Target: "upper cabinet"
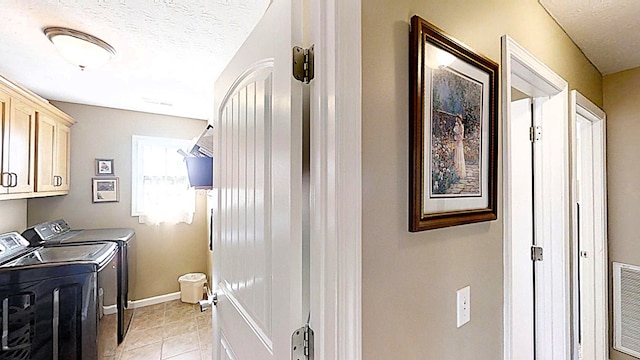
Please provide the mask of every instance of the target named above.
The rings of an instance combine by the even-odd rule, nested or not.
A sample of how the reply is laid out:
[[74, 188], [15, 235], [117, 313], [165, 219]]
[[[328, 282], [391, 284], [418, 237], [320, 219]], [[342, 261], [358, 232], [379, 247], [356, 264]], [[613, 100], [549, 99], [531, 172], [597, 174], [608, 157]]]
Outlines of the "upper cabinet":
[[38, 113], [36, 129], [37, 155], [36, 160], [37, 166], [36, 171], [37, 177], [36, 192], [59, 191], [69, 191], [70, 139], [70, 127], [63, 122], [43, 113]]
[[5, 174], [3, 169], [4, 169], [2, 162], [4, 155], [4, 146], [2, 146], [3, 142], [4, 134], [4, 130], [3, 128], [5, 123], [8, 122], [10, 109], [10, 99], [9, 95], [0, 91], [0, 194], [6, 194], [12, 182], [11, 174]]
[[36, 95], [0, 77], [0, 200], [68, 194], [69, 189], [70, 159], [70, 128], [75, 122], [72, 118]]
[[2, 139], [3, 145], [2, 168], [3, 181], [2, 184], [7, 193], [29, 193], [34, 192], [35, 186], [35, 175], [34, 171], [35, 157], [35, 108], [16, 98], [11, 98], [9, 116], [4, 122]]

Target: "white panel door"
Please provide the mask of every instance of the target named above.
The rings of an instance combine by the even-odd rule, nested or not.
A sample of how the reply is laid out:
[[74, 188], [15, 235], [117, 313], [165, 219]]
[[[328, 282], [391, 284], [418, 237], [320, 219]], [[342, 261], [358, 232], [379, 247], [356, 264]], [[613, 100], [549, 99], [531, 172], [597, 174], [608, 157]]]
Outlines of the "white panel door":
[[220, 300], [214, 310], [214, 359], [262, 360], [290, 358], [290, 334], [305, 323], [307, 314], [303, 314], [302, 257], [302, 85], [294, 80], [291, 74], [292, 45], [300, 43], [302, 36], [300, 2], [289, 0], [273, 0], [263, 18], [215, 83], [215, 187], [218, 193], [218, 204], [215, 209], [214, 278], [214, 287]]
[[593, 161], [592, 146], [593, 138], [588, 120], [578, 114], [576, 124], [576, 166], [577, 170], [576, 179], [578, 183], [578, 195], [576, 207], [577, 209], [578, 254], [579, 303], [580, 309], [578, 334], [582, 349], [580, 359], [596, 360], [595, 313], [595, 262], [594, 214], [595, 210], [593, 202], [594, 198], [592, 193], [584, 193], [593, 189]]
[[533, 199], [531, 190], [533, 186], [532, 149], [529, 132], [532, 124], [532, 115], [531, 98], [511, 102], [511, 119], [510, 124], [511, 140], [511, 167], [513, 172], [518, 174], [517, 183], [511, 189], [510, 196], [514, 205], [513, 211], [513, 239], [511, 253], [512, 254], [510, 267], [512, 271], [511, 293], [513, 298], [512, 307], [513, 320], [511, 324], [512, 333], [513, 355], [513, 360], [534, 360], [534, 307], [533, 268], [531, 261], [531, 247], [533, 243]]
[[607, 304], [607, 264], [605, 158], [605, 138], [604, 113], [599, 109], [595, 108], [593, 113], [583, 106], [588, 100], [578, 94], [572, 94], [575, 110], [574, 125], [574, 183], [575, 191], [574, 256], [577, 262], [574, 276], [577, 286], [577, 297], [574, 301], [577, 315], [576, 334], [579, 347], [574, 359], [593, 360], [603, 360], [608, 358]]
[[[510, 139], [510, 169], [516, 175], [508, 195], [513, 205], [511, 222], [513, 238], [510, 258], [512, 309], [511, 328], [513, 351], [513, 359], [522, 360], [562, 359], [569, 345], [555, 340], [564, 338], [568, 329], [564, 321], [557, 321], [558, 315], [566, 311], [564, 303], [555, 301], [549, 294], [561, 294], [564, 290], [566, 260], [562, 251], [567, 245], [562, 224], [565, 208], [561, 203], [562, 195], [556, 190], [562, 188], [565, 173], [561, 138], [565, 134], [564, 125], [547, 114], [557, 112], [561, 104], [558, 99], [542, 97], [533, 99], [529, 98], [511, 102]], [[532, 262], [531, 246], [542, 247], [544, 260]], [[540, 134], [530, 134], [531, 127], [540, 130]], [[536, 137], [535, 142], [530, 140], [532, 135]]]
[[569, 321], [569, 302], [564, 300], [569, 298], [569, 267], [568, 250], [569, 246], [568, 221], [569, 200], [567, 192], [569, 188], [568, 177], [568, 121], [556, 114], [567, 114], [567, 95], [565, 91], [555, 96], [535, 98], [533, 114], [534, 125], [542, 126], [541, 138], [534, 143], [534, 203], [535, 243], [544, 249], [543, 261], [534, 262], [536, 360], [553, 360], [568, 359], [570, 352]]

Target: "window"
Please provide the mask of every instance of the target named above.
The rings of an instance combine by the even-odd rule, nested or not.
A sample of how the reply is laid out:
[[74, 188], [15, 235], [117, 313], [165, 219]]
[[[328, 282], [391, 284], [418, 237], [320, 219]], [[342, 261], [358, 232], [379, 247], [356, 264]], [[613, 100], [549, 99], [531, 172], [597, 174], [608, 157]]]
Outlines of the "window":
[[139, 222], [148, 224], [192, 222], [195, 209], [195, 191], [190, 188], [185, 164], [182, 156], [176, 152], [180, 149], [187, 149], [192, 141], [188, 140], [141, 136], [133, 135], [132, 140], [132, 216], [139, 216]]

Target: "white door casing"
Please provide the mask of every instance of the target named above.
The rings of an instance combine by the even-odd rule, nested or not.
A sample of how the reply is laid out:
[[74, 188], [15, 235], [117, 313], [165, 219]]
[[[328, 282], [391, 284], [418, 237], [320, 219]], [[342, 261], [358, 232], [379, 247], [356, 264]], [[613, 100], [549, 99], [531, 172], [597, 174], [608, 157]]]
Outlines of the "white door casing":
[[[568, 152], [567, 83], [529, 53], [506, 34], [502, 39], [502, 78], [503, 100], [504, 256], [504, 325], [505, 329], [504, 350], [504, 359], [530, 359], [534, 355], [521, 352], [520, 348], [529, 349], [531, 343], [535, 343], [535, 358], [539, 360], [558, 360], [569, 359], [570, 349], [568, 259], [569, 218], [568, 195]], [[516, 191], [532, 194], [531, 184], [534, 189], [534, 219], [535, 243], [544, 247], [544, 260], [535, 265], [535, 316], [531, 306], [529, 316], [518, 311], [528, 306], [519, 302], [518, 288], [522, 286], [534, 286], [533, 279], [526, 271], [513, 268], [523, 266], [532, 267], [529, 253], [525, 259], [518, 259], [513, 244], [520, 235], [517, 223], [532, 220], [515, 217], [530, 216], [519, 212], [519, 206], [512, 194]], [[512, 152], [515, 143], [524, 140], [512, 138], [512, 107], [510, 91], [512, 87], [534, 99], [533, 123], [542, 127], [542, 137], [534, 147], [533, 159], [522, 159]], [[522, 334], [518, 323], [523, 316], [527, 317], [534, 316], [535, 342], [530, 337], [532, 332], [529, 328]], [[524, 162], [531, 164], [534, 159], [533, 181], [517, 172], [517, 163]]]
[[214, 309], [214, 359], [286, 359], [290, 357], [290, 334], [306, 322], [302, 306], [302, 86], [291, 77], [291, 47], [302, 39], [301, 3], [290, 0], [277, 0], [272, 2], [261, 20], [216, 82], [214, 127], [216, 143], [214, 185], [218, 193], [217, 211], [214, 215], [214, 273], [213, 286], [218, 295], [219, 303]]
[[311, 30], [310, 39], [315, 48], [315, 77], [311, 84], [311, 290], [311, 325], [315, 333], [315, 360], [360, 360], [362, 356], [361, 305], [362, 233], [361, 126], [362, 87], [361, 50], [361, 0], [318, 0], [311, 2]]
[[570, 101], [572, 160], [572, 270], [574, 329], [574, 336], [572, 344], [575, 349], [573, 359], [603, 360], [608, 358], [607, 265], [606, 188], [606, 118], [605, 113], [577, 91], [573, 89]]

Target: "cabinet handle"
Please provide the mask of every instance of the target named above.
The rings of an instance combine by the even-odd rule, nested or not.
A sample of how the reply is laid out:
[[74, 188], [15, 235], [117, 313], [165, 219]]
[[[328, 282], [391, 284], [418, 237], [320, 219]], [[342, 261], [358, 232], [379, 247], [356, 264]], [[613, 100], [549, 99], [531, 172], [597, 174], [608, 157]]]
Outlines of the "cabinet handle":
[[[11, 182], [12, 178], [11, 177], [11, 173], [7, 172], [2, 172], [1, 176], [0, 177], [0, 186], [7, 188], [11, 187]], [[8, 181], [5, 181], [5, 177], [8, 176]]]
[[54, 176], [54, 182], [53, 186], [56, 187], [58, 187], [62, 185], [62, 180], [60, 176]]
[[10, 349], [8, 345], [9, 325], [9, 308], [8, 304], [9, 298], [4, 298], [2, 304], [2, 350], [6, 351]]
[[52, 354], [54, 360], [59, 360], [59, 333], [60, 311], [60, 289], [56, 288], [53, 292], [53, 316], [52, 323], [53, 341], [53, 345]]
[[11, 187], [17, 187], [18, 183], [18, 176], [17, 174], [12, 172], [11, 174], [10, 172], [10, 174], [14, 180], [10, 186]]

